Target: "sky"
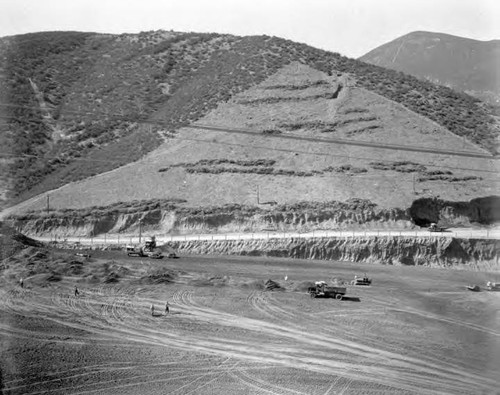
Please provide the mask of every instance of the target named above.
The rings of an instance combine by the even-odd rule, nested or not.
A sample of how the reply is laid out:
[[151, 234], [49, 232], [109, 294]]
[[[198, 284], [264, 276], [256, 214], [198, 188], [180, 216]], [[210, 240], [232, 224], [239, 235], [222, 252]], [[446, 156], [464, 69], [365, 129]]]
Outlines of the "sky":
[[494, 0], [179, 0], [0, 0], [0, 37], [31, 32], [64, 30], [109, 33], [135, 33], [154, 30], [170, 30], [188, 32], [211, 32], [241, 35], [262, 35], [278, 36], [351, 57], [359, 57], [378, 46], [410, 32], [420, 30], [445, 33], [481, 40], [500, 39], [500, 0]]

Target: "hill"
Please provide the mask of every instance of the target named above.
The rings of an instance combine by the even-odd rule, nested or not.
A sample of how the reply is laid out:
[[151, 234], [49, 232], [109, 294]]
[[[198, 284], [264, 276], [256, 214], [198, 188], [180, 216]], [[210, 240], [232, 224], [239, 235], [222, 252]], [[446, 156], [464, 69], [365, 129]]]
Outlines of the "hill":
[[500, 103], [500, 77], [499, 73], [500, 57], [500, 40], [480, 41], [446, 34], [418, 31], [405, 35], [374, 49], [358, 59], [365, 62], [403, 72], [425, 80], [466, 92], [479, 98], [498, 104]]
[[472, 207], [467, 201], [498, 194], [497, 162], [488, 152], [445, 128], [397, 103], [364, 88], [353, 85], [348, 76], [328, 74], [296, 62], [282, 68], [261, 83], [237, 94], [188, 127], [181, 128], [155, 150], [138, 161], [108, 172], [50, 191], [50, 213], [45, 215], [46, 200], [43, 195], [30, 199], [15, 207], [17, 213], [25, 212], [19, 223], [29, 234], [51, 232], [51, 227], [64, 227], [64, 234], [72, 234], [73, 230], [86, 234], [99, 233], [113, 229], [136, 230], [139, 221], [160, 231], [180, 230], [190, 233], [207, 227], [232, 232], [241, 229], [259, 229], [288, 226], [309, 229], [359, 224], [363, 226], [411, 226], [424, 218], [423, 225], [433, 218], [447, 220], [450, 224], [491, 223], [490, 214], [481, 219], [467, 213], [486, 211], [487, 200]]
[[137, 34], [112, 35], [74, 32], [50, 32], [7, 37], [0, 40], [1, 64], [0, 84], [2, 117], [6, 122], [1, 125], [1, 135], [7, 149], [5, 156], [10, 157], [8, 179], [4, 181], [10, 192], [9, 201], [21, 201], [45, 191], [114, 169], [137, 160], [160, 146], [164, 139], [176, 135], [178, 129], [200, 119], [221, 103], [263, 81], [294, 60], [329, 75], [348, 77], [352, 84], [395, 102], [484, 148], [495, 153], [498, 127], [490, 109], [470, 96], [393, 71], [280, 38], [264, 36], [239, 37], [228, 35], [157, 31]]

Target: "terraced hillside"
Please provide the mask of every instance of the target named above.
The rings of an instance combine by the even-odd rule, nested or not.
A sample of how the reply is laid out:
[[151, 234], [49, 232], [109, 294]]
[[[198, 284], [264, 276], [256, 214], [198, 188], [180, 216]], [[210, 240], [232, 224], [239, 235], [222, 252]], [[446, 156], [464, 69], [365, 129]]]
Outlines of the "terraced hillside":
[[[379, 226], [410, 226], [420, 214], [404, 213], [418, 198], [423, 200], [417, 211], [426, 211], [425, 202], [438, 198], [447, 201], [464, 201], [498, 194], [498, 163], [487, 151], [399, 104], [353, 84], [349, 76], [329, 75], [295, 61], [259, 84], [235, 95], [189, 127], [183, 128], [144, 158], [115, 170], [50, 191], [50, 209], [61, 211], [45, 216], [46, 199], [43, 195], [27, 201], [16, 207], [16, 212], [39, 211], [22, 218], [34, 222], [40, 214], [46, 222], [29, 226], [41, 233], [58, 224], [67, 228], [84, 226], [79, 219], [86, 217], [85, 226], [93, 226], [89, 216], [105, 222], [94, 227], [129, 227], [141, 220], [157, 231], [171, 229], [177, 221], [184, 232], [197, 231], [209, 223], [210, 228], [232, 231], [246, 227], [259, 229], [267, 223], [286, 223], [313, 229], [331, 217], [335, 227], [379, 221]], [[455, 222], [470, 223], [478, 220], [455, 220], [463, 215], [460, 206], [442, 202], [442, 212]], [[251, 226], [255, 214], [263, 215], [272, 208], [268, 215], [276, 219]], [[117, 207], [116, 202], [129, 202], [124, 206]], [[350, 201], [344, 206], [337, 203]]]
[[[320, 130], [320, 136], [330, 135], [333, 128], [338, 136], [349, 138], [366, 138], [383, 129], [387, 139], [392, 140], [391, 128], [380, 128], [389, 113], [387, 109], [376, 115], [376, 101], [382, 106], [396, 102], [420, 116], [417, 123], [397, 129], [402, 138], [427, 117], [438, 130], [448, 129], [450, 136], [457, 135], [494, 153], [498, 127], [489, 109], [472, 97], [392, 71], [279, 38], [263, 36], [246, 37], [212, 34], [184, 33], [159, 31], [137, 34], [109, 35], [72, 32], [37, 33], [0, 39], [1, 64], [0, 85], [2, 118], [6, 121], [0, 126], [2, 141], [7, 148], [4, 156], [10, 157], [9, 176], [3, 183], [10, 190], [9, 199], [19, 201], [65, 184], [114, 169], [137, 160], [160, 146], [164, 140], [173, 136], [195, 138], [198, 132], [188, 131], [178, 132], [179, 128], [200, 120], [219, 105], [262, 82], [290, 63], [299, 62], [331, 77], [333, 81], [304, 89], [295, 85], [290, 88], [268, 86], [267, 95], [272, 99], [277, 91], [282, 97], [276, 102], [251, 102], [252, 96], [238, 98], [245, 111], [256, 112], [262, 105], [300, 107], [307, 101], [313, 101], [324, 108], [335, 107], [335, 121], [330, 112], [319, 126], [314, 116], [293, 121], [284, 119], [279, 122], [262, 121], [262, 128], [271, 125], [280, 131], [269, 130], [265, 133], [307, 133]], [[348, 86], [355, 87], [343, 106], [338, 108]], [[365, 112], [363, 100], [372, 101], [374, 108]], [[468, 146], [468, 142], [459, 139], [460, 143], [449, 141], [442, 144]], [[260, 136], [254, 138], [262, 144], [268, 145]], [[184, 151], [184, 156], [197, 155]], [[320, 163], [309, 164], [319, 169]], [[291, 85], [286, 81], [275, 84]], [[232, 125], [223, 121], [222, 126]]]

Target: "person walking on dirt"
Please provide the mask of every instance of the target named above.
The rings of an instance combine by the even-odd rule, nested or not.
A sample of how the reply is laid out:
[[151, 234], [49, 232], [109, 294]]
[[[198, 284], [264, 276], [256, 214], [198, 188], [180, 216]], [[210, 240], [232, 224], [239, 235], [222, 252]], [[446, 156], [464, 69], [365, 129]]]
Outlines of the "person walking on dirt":
[[74, 294], [76, 298], [79, 294], [79, 291], [77, 287], [78, 286], [75, 286], [74, 293]]
[[169, 314], [169, 302], [166, 302], [165, 309], [165, 313], [166, 315]]
[[154, 315], [154, 306], [152, 303], [151, 308], [151, 313], [153, 317]]

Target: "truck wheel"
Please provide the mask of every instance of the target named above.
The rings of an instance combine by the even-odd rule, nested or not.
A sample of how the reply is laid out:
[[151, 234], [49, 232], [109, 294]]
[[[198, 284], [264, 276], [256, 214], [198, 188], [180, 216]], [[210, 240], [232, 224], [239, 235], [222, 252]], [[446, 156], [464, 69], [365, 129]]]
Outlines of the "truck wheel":
[[343, 295], [341, 294], [336, 294], [335, 298], [338, 300], [341, 300], [343, 297]]
[[310, 293], [310, 297], [313, 298], [317, 297], [316, 296], [314, 293]]

